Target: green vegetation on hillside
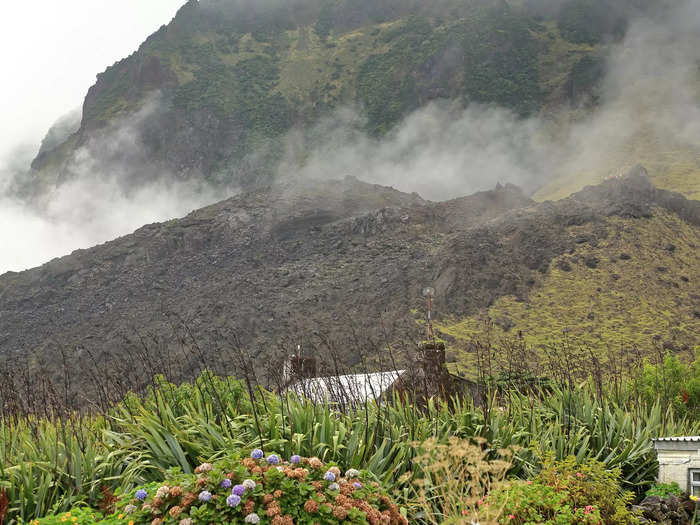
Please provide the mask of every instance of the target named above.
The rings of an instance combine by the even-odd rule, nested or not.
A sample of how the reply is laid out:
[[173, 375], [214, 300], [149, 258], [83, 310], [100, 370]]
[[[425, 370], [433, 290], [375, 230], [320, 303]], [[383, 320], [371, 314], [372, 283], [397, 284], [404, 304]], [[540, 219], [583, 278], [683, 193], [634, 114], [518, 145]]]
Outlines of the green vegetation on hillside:
[[593, 1], [589, 0], [568, 0], [563, 3], [558, 16], [558, 27], [563, 37], [569, 41], [575, 43], [598, 44], [605, 38], [618, 37], [624, 36], [626, 20], [619, 11], [619, 2], [608, 0]]
[[[378, 137], [389, 132], [411, 112], [433, 100], [446, 99], [502, 106], [523, 117], [561, 110], [574, 121], [600, 103], [600, 83], [604, 75], [608, 52], [624, 35], [631, 16], [659, 8], [658, 3], [641, 0], [566, 0], [560, 9], [535, 1], [505, 2], [450, 0], [423, 2], [416, 0], [302, 0], [261, 2], [257, 1], [188, 1], [173, 21], [148, 38], [137, 52], [102, 72], [85, 100], [83, 124], [90, 132], [136, 113], [156, 90], [165, 109], [156, 116], [162, 123], [152, 127], [143, 141], [149, 149], [144, 156], [169, 167], [175, 172], [190, 171], [214, 180], [254, 185], [269, 180], [283, 148], [281, 137], [293, 126], [308, 126], [340, 106], [360, 108], [366, 118], [366, 131]], [[621, 166], [644, 163], [657, 186], [678, 191], [692, 198], [700, 197], [698, 152], [686, 145], [670, 145], [653, 137], [635, 136], [621, 150], [602, 154], [596, 167], [569, 168], [537, 193], [538, 200], [560, 198], [618, 171]], [[81, 134], [80, 138], [37, 161], [38, 179], [56, 182], [66, 160], [88, 137]], [[249, 158], [255, 158], [254, 165], [246, 168]], [[186, 143], [191, 148], [171, 146]]]
[[465, 56], [464, 71], [465, 97], [468, 102], [472, 101], [495, 104], [512, 109], [518, 114], [527, 115], [537, 111], [541, 106], [545, 92], [540, 86], [537, 65], [539, 53], [546, 50], [531, 33], [543, 31], [541, 27], [504, 3], [497, 7], [490, 9], [482, 16], [476, 17], [465, 29], [465, 38], [463, 44]]
[[[483, 337], [486, 331], [499, 338], [521, 333], [524, 341], [538, 349], [570, 340], [603, 354], [622, 347], [635, 347], [647, 355], [662, 347], [691, 355], [700, 349], [700, 312], [698, 290], [700, 279], [700, 235], [697, 230], [674, 215], [659, 210], [650, 219], [635, 219], [609, 218], [602, 224], [589, 224], [571, 229], [570, 235], [581, 240], [574, 252], [555, 258], [545, 274], [541, 275], [525, 301], [509, 295], [499, 299], [486, 312], [468, 319], [448, 321], [440, 326], [441, 331], [465, 343], [474, 338]], [[605, 230], [604, 238], [593, 245], [585, 239], [593, 228]]]
[[[85, 100], [84, 127], [94, 130], [138, 111], [153, 91], [159, 91], [163, 107], [157, 117], [167, 124], [151, 128], [143, 141], [154, 148], [146, 154], [179, 170], [194, 165], [212, 179], [236, 170], [240, 160], [265, 148], [280, 149], [280, 136], [294, 125], [311, 124], [338, 106], [349, 105], [362, 108], [367, 118], [366, 131], [378, 136], [387, 133], [410, 112], [435, 99], [452, 99], [504, 106], [523, 116], [536, 113], [547, 103], [566, 95], [575, 61], [598, 51], [594, 48], [569, 43], [550, 30], [555, 21], [536, 21], [527, 8], [500, 3], [445, 0], [428, 5], [411, 0], [386, 0], [367, 2], [324, 0], [298, 0], [289, 5], [281, 3], [263, 8], [252, 2], [189, 2], [171, 23], [154, 34], [132, 55], [103, 72]], [[187, 148], [175, 150], [158, 146], [181, 142], [204, 145], [195, 157]], [[577, 92], [593, 89], [590, 81], [577, 82]], [[579, 46], [575, 55], [558, 50]], [[49, 158], [43, 160], [45, 167], [54, 165]]]

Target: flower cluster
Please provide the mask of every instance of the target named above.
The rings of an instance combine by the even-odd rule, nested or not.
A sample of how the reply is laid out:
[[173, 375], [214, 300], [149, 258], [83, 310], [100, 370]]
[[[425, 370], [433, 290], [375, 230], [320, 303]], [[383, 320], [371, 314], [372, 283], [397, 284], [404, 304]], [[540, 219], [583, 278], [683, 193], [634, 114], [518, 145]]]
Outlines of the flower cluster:
[[213, 464], [204, 463], [196, 468], [194, 476], [173, 472], [164, 483], [141, 488], [117, 504], [120, 511], [133, 518], [138, 525], [161, 525], [173, 523], [180, 525], [194, 525], [215, 522], [225, 515], [227, 521], [250, 524], [263, 522], [275, 525], [293, 525], [297, 521], [304, 523], [340, 523], [347, 520], [365, 522], [371, 525], [402, 525], [408, 523], [390, 499], [380, 491], [379, 485], [355, 469], [348, 469], [344, 475], [340, 468], [314, 457], [309, 458], [293, 455], [287, 461], [275, 453], [266, 454], [262, 449], [255, 449], [246, 457], [223, 460]]

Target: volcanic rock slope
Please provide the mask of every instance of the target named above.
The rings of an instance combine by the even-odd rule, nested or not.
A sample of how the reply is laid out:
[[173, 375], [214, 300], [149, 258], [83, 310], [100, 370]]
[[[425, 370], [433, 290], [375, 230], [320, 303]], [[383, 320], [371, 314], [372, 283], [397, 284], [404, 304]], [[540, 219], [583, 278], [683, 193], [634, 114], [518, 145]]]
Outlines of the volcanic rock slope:
[[[586, 245], [599, 243], [608, 235], [607, 222], [614, 219], [642, 225], [652, 219], [680, 221], [689, 229], [689, 244], [700, 243], [700, 202], [686, 200], [683, 196], [654, 188], [641, 168], [632, 174], [583, 191], [561, 201], [536, 204], [512, 185], [441, 203], [428, 202], [417, 196], [347, 178], [339, 181], [288, 183], [245, 193], [172, 221], [145, 226], [132, 234], [27, 271], [0, 276], [0, 354], [7, 356], [36, 352], [50, 361], [59, 346], [79, 356], [84, 347], [110, 358], [120, 358], [125, 337], [155, 337], [164, 344], [173, 339], [172, 315], [186, 322], [190, 334], [207, 353], [222, 330], [234, 330], [243, 344], [251, 345], [264, 354], [294, 325], [303, 331], [338, 334], [349, 327], [369, 332], [388, 329], [390, 337], [401, 337], [393, 328], [401, 319], [413, 323], [415, 309], [422, 309], [421, 287], [432, 284], [437, 290], [436, 307], [442, 318], [474, 316], [506, 296], [525, 301], [534, 290], [540, 277], [554, 271], [550, 263], [562, 255], [572, 257]], [[699, 299], [698, 281], [683, 283], [688, 293]], [[579, 231], [582, 224], [590, 228], [583, 239]], [[692, 267], [700, 267], [696, 249]]]

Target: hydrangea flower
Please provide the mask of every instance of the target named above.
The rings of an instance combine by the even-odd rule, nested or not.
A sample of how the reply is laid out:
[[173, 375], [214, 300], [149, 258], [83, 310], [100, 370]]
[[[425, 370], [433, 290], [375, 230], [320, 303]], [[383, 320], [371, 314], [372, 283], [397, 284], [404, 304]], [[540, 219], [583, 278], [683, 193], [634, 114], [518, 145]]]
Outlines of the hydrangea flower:
[[354, 469], [349, 469], [348, 471], [347, 469], [345, 476], [348, 478], [356, 478], [360, 476], [360, 472], [358, 470]]
[[353, 485], [356, 489], [360, 489], [362, 488], [362, 484], [358, 482], [354, 482]]
[[212, 496], [213, 495], [209, 492], [207, 491], [203, 491], [199, 493], [198, 499], [203, 502], [208, 502], [211, 500]]
[[246, 490], [245, 486], [241, 484], [239, 484], [234, 486], [232, 490], [232, 494], [239, 496], [243, 496]]
[[137, 506], [129, 504], [131, 505], [127, 505], [124, 509], [124, 512], [128, 515], [132, 514], [136, 511], [136, 507]]
[[246, 489], [250, 490], [254, 490], [256, 486], [256, 482], [254, 480], [250, 479], [247, 479], [243, 481], [242, 484]]
[[277, 465], [280, 461], [279, 457], [275, 454], [271, 454], [271, 455], [267, 457], [267, 460], [268, 464], [275, 465]]
[[224, 479], [221, 483], [221, 488], [226, 489], [227, 489], [231, 488], [232, 484], [231, 480], [229, 479]]
[[335, 481], [336, 477], [334, 473], [330, 471], [328, 471], [324, 474], [324, 478], [326, 481], [333, 482]]
[[254, 449], [251, 453], [251, 457], [254, 459], [260, 459], [264, 457], [264, 452], [260, 449]]
[[143, 502], [147, 497], [148, 496], [147, 491], [143, 489], [140, 489], [136, 491], [135, 496], [137, 500]]
[[227, 497], [226, 501], [227, 505], [231, 507], [235, 507], [239, 505], [241, 502], [241, 497], [235, 494], [232, 494]]
[[290, 457], [290, 462], [295, 465], [300, 463], [301, 461], [301, 457], [298, 455], [294, 455]]
[[332, 491], [336, 491], [339, 490], [339, 485], [336, 483], [331, 483], [328, 488], [328, 489]]
[[156, 490], [156, 498], [163, 499], [167, 498], [169, 496], [170, 492], [170, 488], [167, 486], [162, 486]]
[[260, 517], [255, 513], [250, 513], [244, 518], [244, 522], [247, 523], [256, 524], [260, 522]]
[[184, 518], [186, 519], [182, 519], [179, 523], [179, 525], [193, 525], [193, 523], [194, 523], [192, 518]]

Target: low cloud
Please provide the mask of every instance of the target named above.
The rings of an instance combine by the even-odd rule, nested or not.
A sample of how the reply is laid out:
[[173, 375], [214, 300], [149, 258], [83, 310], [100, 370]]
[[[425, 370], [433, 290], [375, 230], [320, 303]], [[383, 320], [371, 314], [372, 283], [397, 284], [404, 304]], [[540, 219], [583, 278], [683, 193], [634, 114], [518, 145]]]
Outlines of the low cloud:
[[31, 199], [17, 197], [18, 182], [26, 175], [31, 157], [14, 155], [15, 164], [0, 171], [0, 238], [4, 244], [0, 256], [0, 273], [9, 270], [17, 271], [39, 265], [53, 258], [65, 255], [76, 249], [89, 247], [132, 232], [145, 224], [181, 217], [191, 211], [221, 199], [227, 192], [236, 193], [232, 188], [214, 188], [200, 179], [183, 180], [155, 165], [149, 160], [143, 145], [140, 131], [142, 124], [158, 110], [159, 100], [154, 96], [137, 114], [118, 122], [77, 150], [60, 171], [48, 170], [43, 174], [43, 191]]
[[[543, 124], [537, 119], [521, 120], [507, 110], [473, 105], [465, 109], [450, 103], [432, 103], [407, 117], [397, 129], [381, 140], [367, 136], [362, 130], [364, 123], [358, 112], [347, 108], [322, 121], [309, 133], [298, 131], [289, 135], [286, 159], [280, 167], [280, 176], [291, 173], [301, 177], [320, 178], [334, 178], [352, 174], [360, 179], [394, 187], [404, 191], [414, 191], [429, 199], [444, 200], [492, 187], [498, 182], [512, 182], [534, 190], [547, 170], [549, 145], [541, 141]], [[312, 143], [321, 145], [314, 147], [307, 146]]]
[[564, 176], [564, 187], [577, 189], [584, 182], [597, 182], [608, 176], [623, 172], [638, 162], [652, 163], [651, 169], [662, 168], [676, 152], [695, 159], [694, 167], [700, 172], [700, 95], [700, 0], [686, 0], [652, 17], [639, 17], [632, 19], [625, 40], [611, 47], [606, 60], [606, 73], [599, 88], [600, 104], [593, 110], [565, 109], [523, 120], [502, 108], [473, 105], [465, 108], [453, 103], [432, 103], [410, 115], [388, 135], [378, 140], [361, 132], [364, 125], [360, 111], [345, 107], [310, 131], [294, 131], [288, 138], [287, 155], [280, 168], [280, 176], [329, 177], [350, 174], [372, 182], [389, 185], [405, 191], [416, 191], [426, 198], [441, 200], [493, 187], [498, 182], [512, 182], [532, 192]]

